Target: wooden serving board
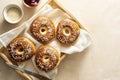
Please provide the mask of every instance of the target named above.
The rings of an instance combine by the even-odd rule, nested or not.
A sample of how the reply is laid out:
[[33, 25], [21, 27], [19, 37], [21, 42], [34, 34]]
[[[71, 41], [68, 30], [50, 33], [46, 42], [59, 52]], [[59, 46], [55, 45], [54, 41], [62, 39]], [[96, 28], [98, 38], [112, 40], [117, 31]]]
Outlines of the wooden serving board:
[[[79, 22], [70, 12], [65, 9], [55, 0], [48, 0], [48, 2], [44, 5], [49, 4], [53, 9], [58, 8], [69, 15], [71, 19], [72, 19], [78, 23], [79, 27], [85, 30], [86, 30]], [[10, 63], [15, 64], [14, 61], [13, 61], [7, 56], [9, 55], [4, 53], [7, 53], [3, 51], [8, 51], [4, 49], [6, 48], [2, 48], [0, 51], [0, 56], [8, 63]], [[33, 80], [31, 76], [27, 75], [27, 74], [22, 72], [18, 70], [15, 70], [16, 72], [22, 76], [27, 80]], [[61, 57], [60, 61], [61, 61], [65, 58], [66, 54], [62, 53], [61, 52]], [[43, 5], [43, 7], [44, 7], [44, 6]], [[42, 8], [42, 7], [41, 6], [41, 8]], [[18, 64], [16, 64], [16, 65], [17, 65]]]

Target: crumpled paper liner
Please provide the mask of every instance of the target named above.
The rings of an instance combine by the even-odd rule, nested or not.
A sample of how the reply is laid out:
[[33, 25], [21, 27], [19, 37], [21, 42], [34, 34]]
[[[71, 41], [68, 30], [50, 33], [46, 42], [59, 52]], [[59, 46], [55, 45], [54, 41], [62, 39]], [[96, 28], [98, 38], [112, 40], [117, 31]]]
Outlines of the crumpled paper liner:
[[[57, 8], [55, 9], [54, 9], [49, 5], [44, 6], [38, 13], [37, 13], [30, 19], [24, 23], [20, 26], [14, 29], [7, 32], [7, 33], [11, 34], [15, 34], [14, 38], [18, 37], [18, 35], [21, 36], [23, 36], [30, 39], [31, 40], [32, 40], [36, 47], [36, 50], [39, 46], [43, 45], [41, 44], [31, 36], [29, 29], [30, 26], [32, 22], [36, 17], [41, 16], [46, 16], [48, 17], [54, 22], [55, 26], [56, 27], [60, 20], [66, 18], [71, 18], [68, 15], [61, 10]], [[71, 54], [78, 53], [82, 51], [91, 44], [91, 40], [88, 32], [82, 29], [80, 29], [80, 34], [78, 39], [74, 45], [68, 46], [63, 46], [58, 43], [56, 39], [55, 39], [48, 44], [49, 45], [53, 46], [54, 47], [60, 52], [66, 53], [67, 54]], [[46, 73], [47, 72], [38, 69], [35, 65], [34, 60], [34, 55], [33, 58], [31, 60], [23, 62], [24, 63], [19, 63], [19, 66], [22, 67], [23, 67], [31, 71], [40, 73], [40, 74], [45, 76], [51, 79], [54, 79], [57, 74], [57, 68], [51, 71]], [[3, 38], [11, 41], [12, 39], [9, 37], [12, 35], [9, 35], [5, 33], [6, 34], [1, 35], [0, 38], [1, 43], [6, 47], [8, 45], [9, 41], [3, 42], [2, 40]], [[37, 79], [33, 77], [32, 76], [33, 80], [39, 80]], [[21, 31], [26, 30], [23, 32]], [[19, 32], [16, 31], [19, 30]], [[23, 35], [20, 35], [21, 34]], [[5, 36], [7, 37], [4, 37]]]

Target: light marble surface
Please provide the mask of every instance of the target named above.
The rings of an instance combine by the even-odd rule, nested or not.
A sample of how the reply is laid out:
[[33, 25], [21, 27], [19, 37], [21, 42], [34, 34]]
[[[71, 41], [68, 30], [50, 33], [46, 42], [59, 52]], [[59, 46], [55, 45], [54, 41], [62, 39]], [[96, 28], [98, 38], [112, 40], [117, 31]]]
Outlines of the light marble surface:
[[[73, 0], [58, 0], [63, 6], [71, 12], [90, 33], [93, 41], [92, 45], [80, 54], [78, 54], [68, 55], [63, 61], [59, 67], [59, 71], [56, 80], [120, 80], [120, 48], [120, 4], [120, 0]], [[38, 11], [40, 6], [44, 3], [45, 0], [41, 0], [41, 2], [39, 6], [34, 9], [30, 9], [24, 6], [22, 2], [22, 0], [0, 0], [0, 10], [0, 34], [9, 30], [16, 27], [31, 17], [34, 13]], [[10, 24], [6, 22], [3, 18], [2, 12], [5, 6], [10, 3], [14, 3], [20, 5], [22, 9], [23, 9], [25, 13], [24, 17], [20, 23], [13, 25]], [[0, 57], [0, 80], [24, 80], [23, 78], [18, 75], [4, 63], [2, 59]]]

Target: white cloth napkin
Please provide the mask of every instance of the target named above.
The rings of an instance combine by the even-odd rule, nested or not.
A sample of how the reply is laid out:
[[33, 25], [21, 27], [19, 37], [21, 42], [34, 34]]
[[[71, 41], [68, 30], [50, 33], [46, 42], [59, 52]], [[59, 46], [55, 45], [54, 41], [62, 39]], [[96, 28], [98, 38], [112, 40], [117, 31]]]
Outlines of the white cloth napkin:
[[[30, 19], [24, 23], [20, 26], [5, 33], [1, 35], [0, 36], [0, 40], [1, 44], [2, 44], [6, 47], [10, 41], [20, 35], [28, 38], [33, 41], [37, 49], [40, 45], [43, 45], [41, 44], [30, 35], [29, 27], [32, 22], [36, 17], [41, 16], [46, 16], [48, 17], [54, 22], [55, 26], [56, 27], [60, 20], [64, 18], [69, 18], [69, 15], [63, 12], [62, 10], [58, 9], [54, 9], [49, 5], [44, 6], [38, 13], [37, 13]], [[82, 29], [80, 29], [80, 33], [79, 37], [77, 41], [74, 45], [68, 47], [62, 46], [55, 40], [57, 39], [55, 39], [47, 45], [50, 45], [56, 48], [59, 52], [63, 52], [67, 54], [81, 53], [80, 52], [82, 51], [91, 44], [91, 39], [88, 32]], [[24, 63], [20, 64], [20, 66], [24, 64], [24, 68], [28, 69], [32, 70], [31, 69], [36, 72], [36, 71], [43, 75], [48, 77], [52, 79], [54, 79], [57, 74], [57, 69], [55, 69], [47, 73], [36, 68], [36, 66], [34, 64], [33, 60], [29, 60], [31, 61], [28, 61]], [[30, 62], [33, 62], [33, 64], [30, 64]], [[29, 66], [29, 64], [32, 65], [34, 66]], [[36, 80], [35, 77], [34, 79]], [[19, 34], [23, 34], [21, 35]]]

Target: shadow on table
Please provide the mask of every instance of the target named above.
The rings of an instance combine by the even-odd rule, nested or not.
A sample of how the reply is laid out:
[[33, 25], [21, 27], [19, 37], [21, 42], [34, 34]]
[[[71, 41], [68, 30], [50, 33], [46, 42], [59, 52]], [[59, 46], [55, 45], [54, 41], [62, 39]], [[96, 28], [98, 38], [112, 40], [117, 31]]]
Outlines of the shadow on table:
[[27, 7], [23, 4], [22, 3], [22, 8], [24, 12], [24, 16], [23, 21], [25, 21], [29, 19], [36, 13], [36, 9], [38, 8], [34, 7], [36, 8], [31, 8]]
[[7, 21], [3, 19], [3, 20], [0, 25], [1, 26], [0, 29], [1, 30], [0, 34], [1, 34], [10, 30], [16, 27], [17, 27], [18, 24], [11, 24], [7, 22]]
[[19, 75], [12, 69], [6, 65], [4, 60], [0, 57], [0, 80], [16, 80], [14, 79], [21, 80], [26, 80], [23, 78]]

